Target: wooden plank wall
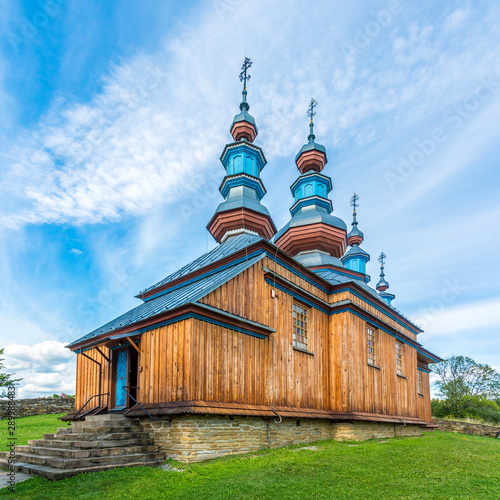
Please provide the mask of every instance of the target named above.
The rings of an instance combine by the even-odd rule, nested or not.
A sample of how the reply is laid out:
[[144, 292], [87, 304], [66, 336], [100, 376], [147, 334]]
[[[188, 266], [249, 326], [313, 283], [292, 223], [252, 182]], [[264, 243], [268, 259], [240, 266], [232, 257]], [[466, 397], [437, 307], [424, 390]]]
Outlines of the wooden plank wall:
[[[99, 368], [97, 364], [91, 361], [80, 354], [77, 354], [77, 372], [75, 402], [75, 408], [78, 410], [85, 404], [90, 397], [99, 393]], [[102, 373], [101, 392], [105, 393], [109, 392], [110, 369], [109, 364], [94, 348], [85, 352], [86, 355], [102, 364]], [[95, 398], [85, 407], [90, 409], [98, 406], [98, 398]], [[102, 347], [101, 349], [104, 354], [109, 357], [109, 349]], [[107, 404], [108, 399], [104, 396], [103, 403]]]
[[142, 368], [138, 381], [139, 390], [138, 395], [139, 401], [145, 403], [186, 400], [191, 399], [192, 387], [194, 383], [194, 375], [192, 370], [193, 360], [191, 352], [192, 346], [192, 320], [188, 319], [146, 332], [142, 335], [139, 345], [140, 351], [139, 364]]
[[[340, 411], [351, 411], [415, 417], [430, 421], [430, 394], [427, 374], [423, 373], [425, 396], [418, 396], [417, 381], [417, 351], [404, 343], [403, 348], [405, 379], [396, 375], [395, 338], [380, 330], [376, 330], [377, 369], [367, 365], [366, 321], [347, 311], [331, 316], [309, 306], [308, 354], [293, 349], [292, 307], [294, 298], [289, 294], [278, 289], [276, 298], [271, 297], [272, 286], [265, 283], [263, 265], [325, 301], [332, 301], [332, 297], [269, 259], [264, 259], [203, 298], [201, 302], [266, 325], [278, 330], [267, 339], [261, 339], [196, 319], [189, 319], [146, 332], [141, 337], [140, 346], [139, 400], [144, 403], [189, 400], [199, 400], [300, 407]], [[97, 366], [78, 354], [77, 407], [97, 391]], [[107, 363], [94, 349], [86, 353], [103, 362], [103, 392], [107, 392], [110, 375]], [[356, 297], [350, 296], [367, 309], [371, 307]], [[373, 314], [387, 320], [381, 312], [373, 308]], [[334, 299], [339, 301], [342, 294], [337, 294]]]
[[417, 417], [417, 351], [403, 343], [403, 366], [404, 378], [396, 375], [396, 355], [395, 338], [380, 330], [375, 330], [376, 364], [380, 369], [368, 365], [367, 356], [366, 321], [348, 312], [331, 316], [330, 339], [333, 356], [331, 379], [332, 391], [331, 408], [337, 411], [349, 411]]
[[427, 422], [431, 422], [432, 420], [430, 399], [430, 374], [421, 371], [422, 375], [422, 383], [423, 395], [418, 395], [418, 417]]

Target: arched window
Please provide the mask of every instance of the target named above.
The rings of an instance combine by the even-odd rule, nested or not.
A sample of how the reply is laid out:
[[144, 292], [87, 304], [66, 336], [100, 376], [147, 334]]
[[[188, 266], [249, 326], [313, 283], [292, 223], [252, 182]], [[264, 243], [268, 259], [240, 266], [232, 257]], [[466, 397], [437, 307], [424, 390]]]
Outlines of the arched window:
[[321, 184], [318, 184], [317, 187], [317, 194], [322, 197], [326, 197], [325, 191], [325, 187]]
[[257, 173], [253, 170], [255, 169], [254, 160], [253, 158], [246, 156], [245, 159], [245, 173], [246, 173], [253, 176], [257, 176]]
[[233, 174], [235, 174], [243, 172], [243, 159], [241, 155], [237, 155], [239, 156], [235, 156], [233, 160]]
[[307, 184], [304, 189], [304, 193], [305, 197], [308, 197], [313, 195], [313, 187], [311, 183], [309, 184]]

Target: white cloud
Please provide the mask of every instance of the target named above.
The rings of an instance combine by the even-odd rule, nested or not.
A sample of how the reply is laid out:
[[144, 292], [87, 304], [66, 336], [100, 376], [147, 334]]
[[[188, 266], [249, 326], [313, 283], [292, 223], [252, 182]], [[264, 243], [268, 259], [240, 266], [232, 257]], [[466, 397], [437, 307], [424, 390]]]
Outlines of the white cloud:
[[10, 344], [5, 349], [6, 363], [6, 367], [9, 368], [16, 364], [24, 369], [34, 368], [44, 371], [51, 371], [55, 365], [66, 362], [73, 358], [74, 354], [63, 346], [64, 344], [51, 340], [48, 340], [41, 343], [36, 344], [32, 346], [16, 344]]
[[[28, 131], [7, 153], [10, 159], [4, 178], [3, 196], [17, 200], [20, 209], [13, 211], [8, 207], [0, 217], [0, 224], [11, 227], [49, 222], [68, 222], [79, 224], [118, 220], [125, 214], [145, 214], [159, 203], [172, 203], [201, 184], [209, 169], [221, 169], [217, 156], [228, 138], [227, 129], [238, 102], [237, 72], [245, 46], [255, 62], [249, 98], [262, 133], [260, 141], [269, 157], [293, 155], [307, 134], [304, 112], [312, 87], [322, 107], [317, 127], [324, 141], [342, 147], [352, 143], [367, 144], [386, 132], [409, 122], [463, 94], [469, 82], [485, 68], [494, 66], [494, 53], [479, 47], [496, 38], [491, 24], [470, 20], [459, 45], [452, 50], [445, 47], [446, 36], [433, 26], [413, 21], [411, 12], [402, 13], [353, 59], [346, 59], [339, 48], [343, 40], [350, 40], [370, 17], [368, 7], [358, 11], [323, 3], [315, 6], [316, 21], [313, 28], [300, 3], [256, 1], [232, 6], [223, 16], [211, 3], [176, 35], [164, 41], [164, 50], [155, 54], [140, 55], [112, 68], [104, 78], [102, 92], [88, 103], [55, 102], [51, 111], [38, 127]], [[455, 24], [465, 16], [457, 12], [447, 19]]]
[[7, 371], [15, 373], [15, 378], [22, 378], [17, 394], [17, 398], [33, 397], [64, 393], [74, 393], [75, 381], [75, 354], [64, 348], [64, 344], [55, 341], [49, 340], [31, 346], [27, 345], [11, 344], [5, 347], [4, 356], [4, 364]]
[[[494, 332], [500, 324], [500, 298], [497, 297], [490, 300], [455, 305], [447, 307], [445, 301], [436, 300], [435, 303], [431, 303], [425, 312], [415, 317], [415, 321], [419, 324], [424, 324], [427, 333], [434, 337], [443, 336], [465, 332], [472, 332], [483, 333], [486, 331]], [[447, 297], [452, 296], [447, 293]]]

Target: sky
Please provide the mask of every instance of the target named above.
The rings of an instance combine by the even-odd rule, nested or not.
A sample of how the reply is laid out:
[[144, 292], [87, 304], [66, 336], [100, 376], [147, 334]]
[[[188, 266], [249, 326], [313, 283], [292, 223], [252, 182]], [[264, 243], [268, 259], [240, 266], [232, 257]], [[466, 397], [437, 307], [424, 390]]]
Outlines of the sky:
[[246, 54], [253, 62], [247, 97], [260, 132], [255, 143], [262, 147], [269, 162], [261, 175], [268, 192], [263, 201], [279, 229], [289, 220], [292, 199], [289, 187], [299, 175], [293, 160], [308, 136], [307, 108], [312, 94], [317, 101], [316, 140], [327, 148], [329, 162], [324, 173], [332, 177], [334, 214], [349, 224], [352, 218], [349, 200], [355, 190], [360, 197], [359, 226], [366, 236], [362, 247], [372, 255], [367, 269], [375, 285], [379, 272], [377, 257], [382, 250], [388, 255], [385, 271], [396, 308], [424, 329], [418, 340], [439, 356], [462, 354], [500, 369], [500, 271], [495, 259], [500, 243], [500, 174], [498, 163], [500, 156], [500, 71], [498, 67], [500, 4], [494, 1], [348, 1], [216, 0], [187, 2], [122, 0], [76, 2], [68, 0], [0, 0], [0, 347], [4, 347], [4, 366], [22, 378], [18, 398], [74, 392], [75, 355], [63, 346], [139, 304], [134, 295], [215, 246], [205, 227], [222, 198], [218, 190], [224, 171], [218, 157], [230, 139], [229, 128], [241, 99], [240, 68]]

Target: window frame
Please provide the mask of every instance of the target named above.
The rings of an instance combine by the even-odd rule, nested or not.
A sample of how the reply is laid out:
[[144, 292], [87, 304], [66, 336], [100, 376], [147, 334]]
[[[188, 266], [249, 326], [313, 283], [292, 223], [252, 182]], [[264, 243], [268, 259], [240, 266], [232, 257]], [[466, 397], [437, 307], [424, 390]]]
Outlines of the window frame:
[[[292, 307], [292, 344], [293, 348], [301, 351], [308, 352], [309, 328], [309, 308], [294, 299]], [[300, 320], [298, 315], [302, 315], [300, 317]], [[301, 324], [298, 324], [299, 320]], [[302, 333], [298, 332], [302, 330]]]
[[397, 340], [395, 342], [395, 358], [396, 372], [397, 376], [401, 377], [406, 378], [404, 374], [404, 359], [403, 350], [404, 346], [402, 342], [401, 342]]
[[[376, 336], [376, 329], [372, 325], [368, 324], [366, 326], [366, 341], [367, 357], [367, 361], [368, 365], [372, 366], [377, 367], [377, 359]], [[372, 344], [370, 346], [370, 340]]]
[[418, 394], [420, 395], [424, 395], [423, 390], [423, 378], [422, 371], [417, 369], [417, 386]]

